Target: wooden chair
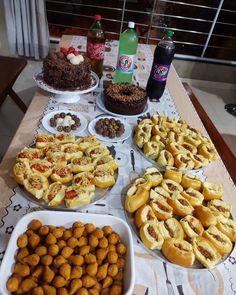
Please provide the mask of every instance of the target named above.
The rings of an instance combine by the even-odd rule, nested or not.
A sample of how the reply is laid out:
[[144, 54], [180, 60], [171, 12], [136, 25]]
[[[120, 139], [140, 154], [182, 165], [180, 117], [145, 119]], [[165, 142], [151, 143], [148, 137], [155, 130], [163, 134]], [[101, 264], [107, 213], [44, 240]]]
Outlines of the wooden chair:
[[16, 80], [20, 74], [27, 64], [27, 60], [23, 58], [19, 58], [0, 56], [0, 106], [2, 105], [8, 94], [25, 114], [27, 108], [23, 101], [20, 98], [15, 92], [12, 88]]

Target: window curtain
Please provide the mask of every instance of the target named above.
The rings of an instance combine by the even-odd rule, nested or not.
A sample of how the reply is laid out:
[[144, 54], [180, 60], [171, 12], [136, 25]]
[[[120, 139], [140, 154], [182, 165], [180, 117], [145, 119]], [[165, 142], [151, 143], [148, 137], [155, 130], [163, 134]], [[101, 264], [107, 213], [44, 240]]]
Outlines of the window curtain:
[[23, 56], [30, 57], [37, 59], [42, 59], [47, 55], [49, 47], [49, 35], [48, 24], [46, 15], [45, 0], [4, 0], [5, 18], [7, 30], [8, 39], [10, 54]]

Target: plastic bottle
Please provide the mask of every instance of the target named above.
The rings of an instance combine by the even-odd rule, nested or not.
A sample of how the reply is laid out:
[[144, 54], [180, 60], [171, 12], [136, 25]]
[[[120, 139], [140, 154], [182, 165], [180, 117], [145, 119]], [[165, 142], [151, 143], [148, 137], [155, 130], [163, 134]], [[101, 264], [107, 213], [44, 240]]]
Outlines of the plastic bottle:
[[90, 28], [89, 28], [87, 36], [87, 56], [90, 58], [91, 62], [92, 71], [93, 71], [97, 74], [99, 78], [101, 78], [103, 74], [103, 65], [105, 49], [105, 36], [103, 28], [100, 21], [101, 21], [101, 15], [95, 15], [95, 20]]
[[146, 90], [150, 100], [154, 100], [158, 101], [163, 94], [165, 87], [170, 65], [174, 57], [175, 50], [175, 46], [172, 37], [175, 33], [171, 31], [166, 31], [166, 35], [162, 38], [158, 44], [155, 49], [153, 62], [151, 72], [147, 83]]
[[128, 82], [130, 83], [132, 81], [132, 77], [134, 68], [134, 65], [136, 54], [138, 42], [138, 37], [134, 28], [136, 23], [132, 22], [128, 22], [128, 28], [122, 33], [120, 37], [119, 44], [118, 58], [116, 71], [114, 81], [115, 83]]

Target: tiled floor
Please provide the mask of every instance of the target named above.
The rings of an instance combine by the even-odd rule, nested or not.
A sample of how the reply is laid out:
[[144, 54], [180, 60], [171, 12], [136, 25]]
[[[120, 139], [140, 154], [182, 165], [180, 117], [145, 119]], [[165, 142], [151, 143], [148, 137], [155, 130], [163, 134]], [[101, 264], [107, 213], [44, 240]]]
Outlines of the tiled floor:
[[[236, 84], [219, 83], [197, 80], [192, 80], [182, 79], [188, 82], [196, 96], [215, 125], [235, 155], [236, 157], [236, 118], [227, 113], [224, 109], [224, 104], [229, 103], [236, 102]], [[8, 97], [0, 109], [0, 159], [4, 154], [14, 135], [18, 127], [18, 126], [24, 115], [11, 99]], [[41, 67], [41, 62], [28, 61], [28, 64], [14, 85], [14, 89], [28, 106], [34, 94], [36, 87], [32, 77], [37, 68]]]

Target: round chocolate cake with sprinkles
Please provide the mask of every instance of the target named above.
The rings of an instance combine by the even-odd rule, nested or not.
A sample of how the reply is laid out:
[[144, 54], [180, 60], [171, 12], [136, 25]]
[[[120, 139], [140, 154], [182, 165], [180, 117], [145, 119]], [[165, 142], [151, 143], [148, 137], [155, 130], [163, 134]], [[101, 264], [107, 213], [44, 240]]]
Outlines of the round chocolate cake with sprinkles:
[[125, 115], [136, 115], [142, 113], [144, 109], [147, 102], [147, 95], [146, 91], [142, 88], [129, 83], [121, 83], [117, 84], [110, 84], [104, 91], [104, 102], [106, 109], [114, 113]]
[[74, 50], [70, 52], [70, 50], [65, 49], [58, 52], [50, 51], [46, 57], [43, 62], [43, 78], [46, 83], [56, 89], [61, 90], [83, 90], [88, 88], [91, 84], [91, 67], [89, 59], [85, 57], [78, 53], [78, 51]]

